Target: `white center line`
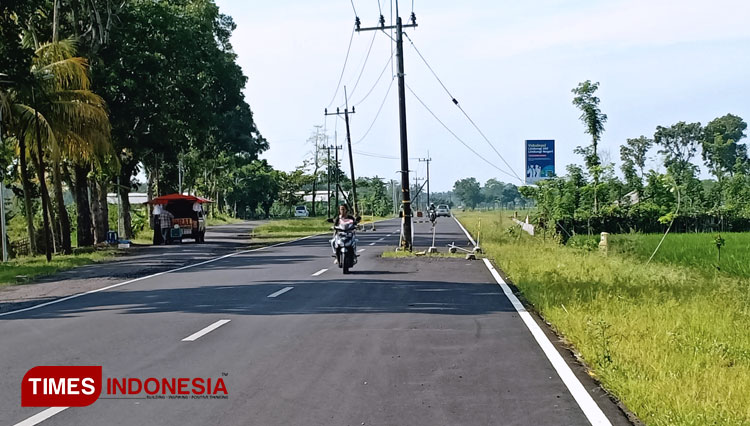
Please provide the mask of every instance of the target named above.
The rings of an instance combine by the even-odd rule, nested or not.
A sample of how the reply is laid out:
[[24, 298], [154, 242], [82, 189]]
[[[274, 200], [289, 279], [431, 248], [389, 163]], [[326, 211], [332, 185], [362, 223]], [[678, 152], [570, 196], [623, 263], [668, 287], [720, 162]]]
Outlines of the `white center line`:
[[328, 270], [327, 268], [324, 268], [313, 274], [311, 275], [314, 276], [318, 276], [322, 274]]
[[369, 244], [371, 246], [373, 246], [377, 243], [374, 242]]
[[267, 296], [269, 298], [275, 298], [280, 295], [285, 293], [293, 289], [295, 287], [286, 287], [282, 289]]
[[231, 321], [231, 320], [227, 319], [223, 319], [225, 320], [220, 320], [189, 336], [181, 340], [183, 341], [194, 341], [203, 336], [214, 330]]
[[381, 238], [376, 241], [380, 242], [383, 241], [385, 238]]
[[57, 414], [70, 407], [51, 407], [27, 419], [16, 424], [15, 426], [32, 426], [36, 425]]
[[362, 252], [366, 250], [366, 248], [361, 248], [363, 249], [359, 249], [358, 252]]

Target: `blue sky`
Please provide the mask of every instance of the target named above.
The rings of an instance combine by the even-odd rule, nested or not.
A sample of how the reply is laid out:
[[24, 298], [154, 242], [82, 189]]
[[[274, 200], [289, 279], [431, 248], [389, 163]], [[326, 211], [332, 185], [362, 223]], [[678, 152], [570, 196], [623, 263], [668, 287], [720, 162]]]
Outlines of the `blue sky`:
[[[571, 89], [586, 79], [600, 82], [601, 109], [610, 117], [599, 149], [604, 158], [619, 164], [619, 146], [627, 138], [653, 134], [657, 125], [670, 125], [680, 120], [705, 122], [730, 112], [750, 120], [750, 22], [750, 2], [739, 0], [648, 0], [538, 0], [533, 2], [416, 0], [413, 7], [420, 27], [406, 31], [445, 85], [519, 175], [523, 172], [523, 140], [555, 138], [558, 174], [568, 163], [582, 163], [572, 149], [590, 142], [571, 102]], [[216, 0], [222, 12], [232, 16], [238, 26], [232, 41], [248, 81], [245, 93], [261, 132], [269, 141], [271, 149], [262, 156], [277, 168], [290, 171], [310, 155], [313, 146], [306, 142], [317, 125], [324, 125], [333, 143], [334, 129], [343, 145], [343, 120], [324, 119], [323, 110], [334, 96], [352, 31], [354, 12], [348, 0], [248, 2], [244, 0]], [[351, 124], [355, 155], [356, 175], [396, 178], [399, 161], [360, 154], [367, 153], [396, 157], [399, 153], [396, 82], [387, 93], [392, 76], [390, 66], [374, 86], [391, 53], [391, 41], [385, 33], [354, 33], [349, 60], [342, 79], [357, 110]], [[483, 182], [492, 177], [509, 182], [520, 183], [478, 158], [451, 136], [407, 90], [409, 148], [411, 157], [432, 156], [432, 191], [449, 190], [457, 179], [472, 176]], [[406, 40], [405, 57], [407, 84], [449, 127], [484, 158], [508, 173], [508, 168], [467, 121]], [[378, 0], [353, 1], [363, 26], [375, 26], [379, 15]], [[406, 19], [411, 12], [411, 1], [401, 1], [401, 15]], [[425, 163], [410, 161], [410, 168], [425, 176]], [[391, 0], [381, 0], [383, 13], [390, 21]], [[343, 89], [339, 90], [330, 109], [343, 104]], [[378, 120], [373, 119], [385, 98]], [[659, 158], [653, 159], [653, 168], [659, 168]], [[372, 41], [369, 59], [364, 60]]]

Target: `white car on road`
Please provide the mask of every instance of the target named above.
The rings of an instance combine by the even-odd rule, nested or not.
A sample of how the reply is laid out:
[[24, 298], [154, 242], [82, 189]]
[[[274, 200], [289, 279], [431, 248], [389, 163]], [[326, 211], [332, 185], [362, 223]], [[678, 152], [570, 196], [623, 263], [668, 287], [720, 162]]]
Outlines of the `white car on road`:
[[436, 209], [436, 216], [439, 217], [443, 216], [446, 217], [450, 217], [451, 215], [450, 210], [448, 205], [442, 204], [443, 205], [438, 205]]

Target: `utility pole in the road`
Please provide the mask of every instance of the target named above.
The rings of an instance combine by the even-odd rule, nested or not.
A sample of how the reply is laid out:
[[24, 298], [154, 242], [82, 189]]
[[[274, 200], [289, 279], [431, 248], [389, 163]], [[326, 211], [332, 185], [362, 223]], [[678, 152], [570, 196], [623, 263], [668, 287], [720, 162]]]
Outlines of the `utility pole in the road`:
[[429, 158], [429, 152], [428, 154], [428, 158], [420, 158], [418, 161], [427, 163], [427, 205], [429, 208], [430, 202], [430, 163], [433, 159]]
[[381, 13], [380, 19], [380, 25], [376, 27], [364, 28], [360, 28], [360, 21], [357, 16], [355, 23], [357, 32], [364, 31], [384, 31], [388, 29], [396, 29], [396, 45], [399, 109], [400, 138], [401, 158], [401, 179], [402, 199], [403, 217], [402, 224], [401, 247], [405, 250], [411, 251], [413, 238], [412, 231], [412, 214], [409, 175], [407, 134], [406, 119], [406, 111], [404, 73], [403, 28], [417, 27], [415, 14], [411, 13], [411, 24], [403, 25], [398, 8], [398, 0], [396, 0], [395, 8], [396, 26], [385, 26], [385, 19]]
[[328, 113], [326, 108], [325, 111], [325, 115], [339, 115], [343, 114], [345, 118], [347, 137], [347, 141], [349, 154], [352, 189], [352, 205], [355, 218], [358, 216], [358, 209], [356, 191], [356, 185], [354, 169], [350, 130], [349, 121], [349, 113], [354, 114], [355, 112], [354, 106], [349, 112], [348, 105], [348, 100], [346, 96], [346, 86], [344, 87], [345, 97], [345, 109], [342, 113], [337, 106], [336, 113]]

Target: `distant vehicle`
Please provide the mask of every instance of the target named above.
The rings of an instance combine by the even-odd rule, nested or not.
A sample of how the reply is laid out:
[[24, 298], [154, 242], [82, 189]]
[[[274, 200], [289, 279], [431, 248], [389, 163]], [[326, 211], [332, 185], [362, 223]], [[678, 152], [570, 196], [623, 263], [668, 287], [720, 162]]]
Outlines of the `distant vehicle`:
[[295, 209], [294, 216], [297, 217], [308, 217], [309, 213], [306, 207], [307, 206], [301, 205], [303, 206], [297, 206]]
[[174, 242], [178, 241], [180, 242], [185, 238], [193, 239], [197, 243], [201, 243], [205, 242], [206, 223], [205, 222], [205, 213], [203, 209], [203, 204], [212, 202], [210, 200], [200, 197], [175, 193], [155, 198], [145, 204], [158, 205], [172, 213], [174, 217], [172, 223], [173, 228], [170, 232], [169, 236], [169, 240]]
[[438, 217], [450, 217], [451, 215], [450, 210], [448, 205], [442, 204], [443, 205], [438, 205], [436, 211]]

